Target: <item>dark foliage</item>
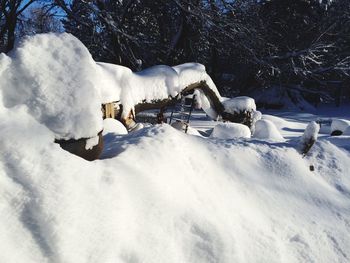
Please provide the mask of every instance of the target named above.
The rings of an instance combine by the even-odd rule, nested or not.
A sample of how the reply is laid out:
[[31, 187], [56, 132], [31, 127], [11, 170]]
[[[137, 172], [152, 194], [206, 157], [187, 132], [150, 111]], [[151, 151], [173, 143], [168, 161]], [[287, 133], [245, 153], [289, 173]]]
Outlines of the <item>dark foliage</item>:
[[[230, 96], [248, 93], [252, 90], [276, 85], [301, 89], [307, 98], [316, 92], [334, 97], [350, 93], [346, 88], [349, 84], [350, 66], [350, 0], [321, 1], [317, 0], [192, 0], [124, 0], [120, 1], [108, 0], [51, 0], [52, 6], [58, 7], [64, 15], [62, 21], [64, 29], [78, 37], [88, 48], [96, 60], [124, 65], [137, 70], [157, 64], [173, 65], [190, 61], [196, 61], [204, 64], [223, 94]], [[7, 14], [13, 9], [12, 2], [17, 2], [16, 22], [21, 14], [18, 9], [23, 8], [23, 2], [11, 0], [0, 0], [0, 47], [4, 51], [10, 50], [13, 45], [13, 25], [8, 22]], [[28, 3], [36, 1], [23, 1]]]

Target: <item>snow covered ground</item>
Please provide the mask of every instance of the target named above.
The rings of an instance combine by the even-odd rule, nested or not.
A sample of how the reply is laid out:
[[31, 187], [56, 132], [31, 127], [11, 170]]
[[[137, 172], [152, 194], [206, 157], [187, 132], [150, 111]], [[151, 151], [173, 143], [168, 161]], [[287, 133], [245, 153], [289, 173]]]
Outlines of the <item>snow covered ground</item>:
[[[0, 262], [346, 262], [350, 259], [350, 138], [345, 136], [330, 138], [324, 134], [305, 159], [296, 151], [296, 143], [311, 115], [278, 112], [280, 117], [268, 115], [262, 117], [273, 121], [284, 137], [288, 138], [288, 142], [270, 142], [253, 138], [229, 139], [205, 138], [185, 134], [167, 125], [148, 126], [138, 131], [127, 134], [117, 124], [115, 134], [109, 121], [109, 133], [105, 134], [105, 149], [102, 159], [90, 163], [63, 150], [53, 142], [54, 136], [52, 132], [33, 118], [24, 106], [8, 109], [0, 105], [1, 149], [0, 162], [0, 246], [2, 250]], [[195, 127], [209, 128], [214, 122], [204, 120], [205, 114], [197, 112], [191, 123]], [[315, 171], [310, 171], [309, 165], [314, 165]]]

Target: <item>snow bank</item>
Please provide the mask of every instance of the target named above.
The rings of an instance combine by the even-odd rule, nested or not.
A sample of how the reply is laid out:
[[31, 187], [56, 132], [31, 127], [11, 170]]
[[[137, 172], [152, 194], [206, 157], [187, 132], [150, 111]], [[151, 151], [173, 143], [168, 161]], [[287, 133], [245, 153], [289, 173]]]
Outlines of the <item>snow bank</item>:
[[178, 121], [177, 121], [173, 123], [172, 122], [171, 126], [176, 129], [180, 131], [185, 132], [186, 130], [186, 134], [191, 135], [203, 137], [198, 131], [190, 126], [185, 124], [185, 123]]
[[[156, 262], [301, 262], [346, 262], [349, 254], [347, 249], [350, 245], [350, 230], [347, 222], [350, 215], [348, 194], [350, 190], [349, 169], [350, 155], [329, 143], [319, 143], [317, 153], [322, 153], [311, 158], [318, 164], [314, 173], [309, 171], [309, 159], [304, 159], [291, 147], [252, 143], [248, 141], [223, 141], [207, 140], [194, 136], [188, 136], [166, 125], [147, 128], [110, 142], [110, 158], [94, 162], [87, 162], [64, 151], [52, 143], [51, 132], [40, 125], [24, 111], [12, 109], [0, 117], [6, 121], [1, 123], [0, 155], [0, 230], [1, 262], [129, 262], [133, 261]], [[329, 171], [331, 162], [336, 169]]]
[[0, 88], [3, 93], [3, 99], [6, 107], [13, 107], [17, 105], [25, 104], [28, 108], [29, 113], [41, 123], [54, 132], [56, 139], [82, 138], [93, 137], [102, 129], [102, 117], [99, 93], [96, 82], [98, 78], [96, 66], [89, 52], [81, 42], [71, 35], [65, 34], [41, 34], [26, 38], [7, 58], [2, 55], [1, 61], [1, 68], [4, 60], [9, 64], [1, 74]]
[[222, 103], [224, 107], [226, 112], [231, 114], [238, 113], [244, 111], [255, 111], [256, 109], [256, 107], [254, 99], [249, 97], [244, 96], [240, 96], [230, 99], [226, 99], [222, 101]]
[[250, 138], [251, 136], [251, 132], [249, 128], [245, 125], [236, 123], [232, 123], [226, 122], [228, 123], [220, 123], [215, 126], [210, 136], [212, 138], [226, 139], [245, 138]]
[[272, 141], [284, 141], [284, 139], [276, 127], [273, 122], [270, 121], [265, 119], [261, 119], [256, 122], [255, 125], [254, 131], [253, 138], [262, 139]]
[[350, 122], [349, 120], [341, 119], [333, 119], [331, 125], [331, 133], [333, 133], [335, 131], [339, 131], [343, 132], [347, 129], [346, 128], [350, 126]]

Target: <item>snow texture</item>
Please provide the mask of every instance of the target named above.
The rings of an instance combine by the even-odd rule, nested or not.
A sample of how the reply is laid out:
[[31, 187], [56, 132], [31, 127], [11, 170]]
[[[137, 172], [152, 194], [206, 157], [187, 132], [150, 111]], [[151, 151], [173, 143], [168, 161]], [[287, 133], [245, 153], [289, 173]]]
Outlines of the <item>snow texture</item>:
[[350, 136], [350, 126], [348, 126], [344, 131], [343, 135], [346, 136]]
[[333, 119], [331, 125], [331, 132], [333, 132], [337, 130], [343, 132], [347, 129], [346, 128], [350, 126], [350, 122], [349, 120], [341, 119]]
[[226, 99], [222, 101], [222, 103], [224, 107], [226, 112], [231, 114], [238, 113], [244, 111], [255, 111], [256, 109], [256, 107], [254, 99], [249, 97], [244, 96], [240, 96], [230, 99]]
[[236, 123], [231, 123], [228, 122], [224, 123], [220, 123], [215, 126], [210, 136], [212, 138], [226, 139], [245, 138], [250, 138], [251, 136], [251, 132], [249, 128], [245, 125]]
[[153, 102], [158, 100], [162, 100], [177, 96], [179, 94], [180, 90], [178, 82], [178, 77], [176, 71], [171, 68], [171, 67], [163, 65], [159, 65], [144, 70], [139, 72], [133, 73], [124, 81], [125, 86], [122, 90], [121, 95], [121, 102], [123, 105], [123, 117], [126, 117], [130, 110], [134, 110], [134, 106], [139, 103], [144, 102]]
[[272, 121], [265, 119], [260, 119], [255, 123], [255, 127], [253, 135], [253, 138], [260, 139], [262, 139], [270, 141], [275, 141], [280, 142], [285, 141], [283, 137], [278, 130]]
[[123, 66], [112, 64], [107, 63], [97, 62], [97, 66], [99, 77], [99, 85], [101, 93], [101, 102], [104, 103], [118, 102], [121, 98], [121, 93], [124, 87], [128, 86], [128, 76], [132, 76], [132, 71], [128, 68]]
[[253, 111], [252, 114], [252, 123], [251, 130], [252, 134], [253, 134], [255, 130], [255, 126], [256, 122], [262, 119], [262, 113], [259, 111]]
[[[29, 113], [36, 119], [54, 132], [56, 139], [71, 139], [88, 138], [96, 136], [98, 132], [102, 130], [102, 115], [99, 91], [96, 85], [98, 77], [95, 63], [86, 47], [78, 40], [70, 34], [41, 34], [26, 38], [8, 57], [1, 55], [1, 78], [0, 87], [3, 93], [3, 99], [6, 107], [12, 107], [23, 104], [27, 105]], [[2, 68], [5, 63], [5, 69]]]
[[185, 88], [191, 84], [197, 83], [204, 80], [211, 90], [213, 90], [217, 97], [221, 100], [221, 96], [216, 86], [210, 77], [206, 72], [205, 66], [201, 64], [197, 63], [185, 63], [175, 66], [173, 66], [173, 69], [178, 73], [179, 79], [179, 83], [181, 90]]

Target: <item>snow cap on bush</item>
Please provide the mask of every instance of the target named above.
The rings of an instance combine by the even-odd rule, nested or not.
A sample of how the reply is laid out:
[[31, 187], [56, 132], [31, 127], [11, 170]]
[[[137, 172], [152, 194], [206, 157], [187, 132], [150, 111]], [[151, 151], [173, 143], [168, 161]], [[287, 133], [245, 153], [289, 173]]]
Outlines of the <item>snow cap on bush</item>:
[[95, 63], [86, 47], [76, 38], [72, 35], [67, 33], [57, 34], [39, 34], [25, 38], [7, 58], [2, 55], [1, 61], [10, 59], [11, 63], [2, 73], [0, 88], [2, 89], [6, 108], [22, 104], [26, 105], [30, 114], [41, 123], [50, 129], [55, 135], [56, 139], [74, 139], [94, 137], [102, 128], [101, 100], [97, 86], [99, 80]]

